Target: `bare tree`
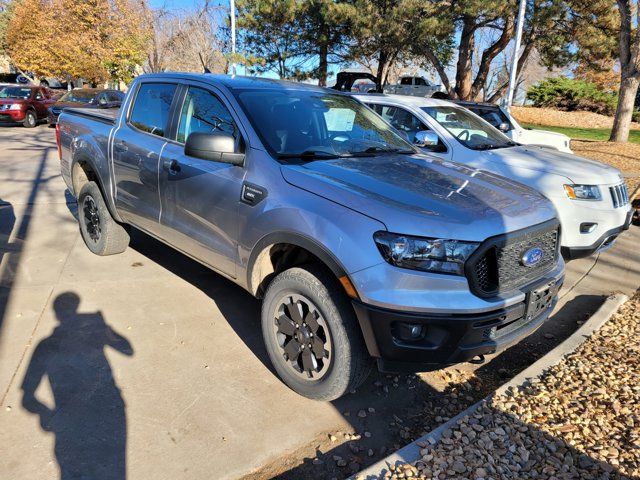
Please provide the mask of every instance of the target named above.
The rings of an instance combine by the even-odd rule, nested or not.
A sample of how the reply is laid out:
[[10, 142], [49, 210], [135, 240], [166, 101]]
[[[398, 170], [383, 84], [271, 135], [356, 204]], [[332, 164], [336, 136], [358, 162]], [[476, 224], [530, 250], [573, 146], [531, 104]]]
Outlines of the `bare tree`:
[[153, 36], [145, 67], [146, 72], [175, 71], [202, 72], [204, 67], [215, 73], [223, 73], [227, 71], [228, 63], [225, 54], [226, 43], [223, 33], [223, 28], [226, 11], [220, 6], [213, 6], [207, 1], [193, 10], [172, 11], [162, 8], [154, 10], [146, 9], [148, 22], [153, 26]]
[[[621, 142], [626, 142], [628, 138], [635, 100], [640, 82], [640, 28], [637, 27], [640, 20], [640, 11], [637, 1], [629, 0], [617, 0], [620, 17], [619, 48], [619, 58], [621, 70], [621, 78], [618, 103], [611, 132], [610, 141]], [[635, 27], [633, 22], [634, 11], [636, 18]]]

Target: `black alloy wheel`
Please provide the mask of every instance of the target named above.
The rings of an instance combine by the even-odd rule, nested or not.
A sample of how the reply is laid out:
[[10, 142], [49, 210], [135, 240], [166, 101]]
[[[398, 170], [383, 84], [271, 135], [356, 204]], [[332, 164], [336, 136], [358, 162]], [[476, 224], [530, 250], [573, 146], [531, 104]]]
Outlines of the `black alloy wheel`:
[[318, 308], [308, 299], [298, 294], [290, 294], [281, 299], [278, 303], [274, 315], [273, 326], [281, 353], [286, 363], [293, 372], [306, 380], [316, 381], [322, 378], [328, 371], [332, 358], [332, 344], [328, 327]]

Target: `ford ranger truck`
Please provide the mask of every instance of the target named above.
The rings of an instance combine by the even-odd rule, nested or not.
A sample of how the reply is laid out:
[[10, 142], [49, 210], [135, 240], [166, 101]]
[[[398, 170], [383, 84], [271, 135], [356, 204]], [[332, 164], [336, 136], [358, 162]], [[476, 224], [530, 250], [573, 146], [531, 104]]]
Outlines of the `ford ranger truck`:
[[375, 358], [381, 371], [419, 371], [472, 360], [514, 344], [537, 329], [550, 316], [563, 280], [564, 264], [559, 251], [559, 224], [552, 204], [533, 189], [493, 174], [422, 154], [375, 113], [347, 94], [307, 85], [265, 79], [192, 74], [165, 73], [139, 76], [132, 84], [120, 110], [65, 109], [56, 128], [62, 174], [71, 192], [77, 197], [80, 232], [88, 248], [97, 255], [117, 254], [128, 248], [130, 227], [139, 229], [214, 270], [262, 300], [261, 327], [269, 357], [281, 379], [300, 395], [330, 401], [357, 387], [366, 378]]

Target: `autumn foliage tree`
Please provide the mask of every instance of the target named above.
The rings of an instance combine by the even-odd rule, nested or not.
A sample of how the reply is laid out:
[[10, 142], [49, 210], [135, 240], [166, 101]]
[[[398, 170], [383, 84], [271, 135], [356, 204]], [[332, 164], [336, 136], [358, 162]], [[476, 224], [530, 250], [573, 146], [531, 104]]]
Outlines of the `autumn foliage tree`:
[[31, 72], [38, 76], [50, 76], [64, 78], [82, 78], [91, 82], [110, 80], [130, 81], [137, 67], [144, 61], [149, 32], [139, 3], [135, 3], [131, 0], [16, 0], [6, 34], [7, 50], [12, 61], [20, 70]]

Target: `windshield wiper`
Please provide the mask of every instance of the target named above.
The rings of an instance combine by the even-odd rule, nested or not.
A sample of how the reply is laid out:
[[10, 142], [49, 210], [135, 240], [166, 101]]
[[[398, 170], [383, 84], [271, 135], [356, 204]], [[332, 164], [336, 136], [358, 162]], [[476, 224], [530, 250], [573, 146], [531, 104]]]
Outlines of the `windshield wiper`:
[[374, 154], [398, 153], [403, 154], [411, 154], [415, 153], [414, 151], [405, 149], [395, 148], [387, 148], [372, 146], [362, 151], [354, 152], [350, 152], [350, 156], [371, 156]]
[[338, 158], [339, 155], [326, 152], [311, 150], [306, 150], [300, 153], [286, 153], [278, 154], [276, 158], [279, 159], [294, 159], [298, 158], [303, 159], [329, 159]]

